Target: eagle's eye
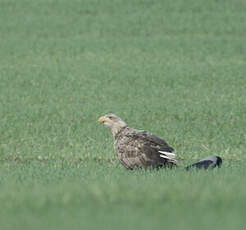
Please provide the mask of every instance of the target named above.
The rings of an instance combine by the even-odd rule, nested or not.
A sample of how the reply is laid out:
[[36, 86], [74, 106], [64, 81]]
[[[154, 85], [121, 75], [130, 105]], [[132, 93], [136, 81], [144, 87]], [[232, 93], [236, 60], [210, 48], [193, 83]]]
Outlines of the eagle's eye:
[[108, 116], [109, 119], [113, 119], [113, 116]]

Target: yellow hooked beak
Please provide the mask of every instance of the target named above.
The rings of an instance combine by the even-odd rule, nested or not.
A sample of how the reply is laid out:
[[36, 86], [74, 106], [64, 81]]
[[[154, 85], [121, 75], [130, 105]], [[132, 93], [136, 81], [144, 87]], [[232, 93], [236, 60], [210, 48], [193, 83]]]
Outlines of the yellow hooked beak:
[[103, 116], [99, 118], [98, 121], [99, 123], [103, 123], [108, 120], [108, 118], [104, 116]]

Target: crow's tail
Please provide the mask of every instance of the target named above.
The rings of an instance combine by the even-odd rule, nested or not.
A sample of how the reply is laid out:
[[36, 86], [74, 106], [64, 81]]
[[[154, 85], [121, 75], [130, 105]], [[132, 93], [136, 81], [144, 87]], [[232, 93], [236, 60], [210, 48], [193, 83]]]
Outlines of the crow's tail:
[[216, 167], [220, 167], [222, 163], [222, 159], [218, 156], [209, 156], [211, 157], [207, 157], [193, 164], [186, 167], [184, 168], [187, 170], [194, 169], [192, 168], [197, 169], [211, 169]]

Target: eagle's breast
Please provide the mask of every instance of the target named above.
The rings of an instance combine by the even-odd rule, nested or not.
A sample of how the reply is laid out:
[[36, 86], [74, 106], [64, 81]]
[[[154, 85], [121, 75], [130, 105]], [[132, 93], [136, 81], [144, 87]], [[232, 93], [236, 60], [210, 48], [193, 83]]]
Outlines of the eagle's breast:
[[114, 146], [115, 151], [117, 154], [118, 158], [123, 165], [128, 169], [133, 169], [138, 167], [142, 167], [144, 163], [144, 159], [141, 158], [140, 147], [141, 149], [141, 144], [138, 140], [133, 137], [128, 135], [132, 130], [128, 127], [122, 131], [115, 137]]

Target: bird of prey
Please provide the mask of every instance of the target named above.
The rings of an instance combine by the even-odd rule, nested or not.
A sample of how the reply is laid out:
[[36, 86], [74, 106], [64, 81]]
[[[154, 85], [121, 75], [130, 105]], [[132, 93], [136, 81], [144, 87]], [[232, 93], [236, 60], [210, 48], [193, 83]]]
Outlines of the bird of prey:
[[[166, 141], [146, 131], [141, 130], [137, 130], [128, 126], [121, 118], [114, 114], [108, 114], [99, 118], [97, 122], [102, 123], [110, 129], [114, 138], [114, 148], [119, 160], [124, 167], [131, 170], [138, 168], [143, 168], [145, 169], [149, 167], [155, 168], [166, 167], [172, 167], [177, 165], [176, 154], [173, 153], [174, 149], [168, 145]], [[187, 170], [194, 168], [213, 168], [221, 165], [222, 161], [220, 157], [210, 157], [209, 159], [205, 159], [194, 164], [186, 167]]]

